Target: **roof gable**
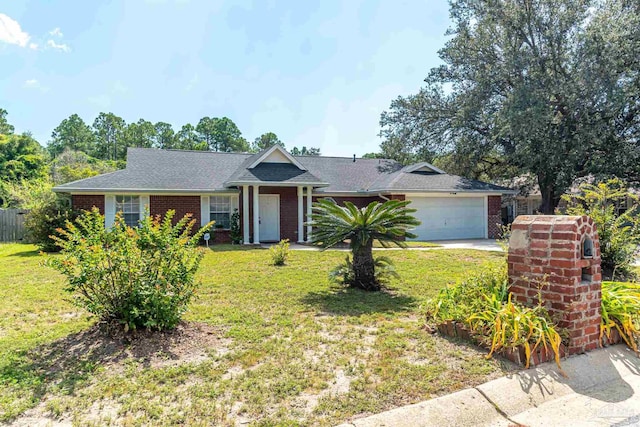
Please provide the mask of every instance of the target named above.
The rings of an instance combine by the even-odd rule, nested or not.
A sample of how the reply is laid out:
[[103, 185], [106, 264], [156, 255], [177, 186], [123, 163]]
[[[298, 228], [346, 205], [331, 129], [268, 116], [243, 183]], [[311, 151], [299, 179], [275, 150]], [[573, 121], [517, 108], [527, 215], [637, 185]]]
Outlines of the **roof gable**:
[[419, 163], [407, 166], [404, 171], [406, 173], [417, 173], [421, 172], [426, 173], [447, 174], [444, 171], [436, 167], [429, 163], [425, 162]]
[[287, 163], [292, 164], [304, 171], [308, 170], [280, 145], [275, 145], [259, 154], [255, 160], [246, 169], [252, 169], [263, 163]]

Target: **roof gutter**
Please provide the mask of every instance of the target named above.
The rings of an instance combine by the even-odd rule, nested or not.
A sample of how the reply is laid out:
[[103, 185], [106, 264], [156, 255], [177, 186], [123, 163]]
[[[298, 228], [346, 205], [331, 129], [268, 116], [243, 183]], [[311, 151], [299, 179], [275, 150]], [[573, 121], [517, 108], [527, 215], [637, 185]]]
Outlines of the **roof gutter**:
[[116, 194], [129, 193], [152, 194], [201, 194], [205, 193], [209, 194], [214, 193], [238, 193], [238, 190], [230, 188], [226, 189], [157, 189], [135, 188], [74, 188], [54, 187], [51, 191], [58, 193], [85, 194]]
[[223, 183], [226, 187], [235, 186], [242, 186], [246, 185], [251, 186], [271, 186], [284, 187], [305, 186], [324, 187], [328, 187], [331, 183], [323, 182], [288, 182], [276, 181], [272, 182], [264, 181], [231, 181]]

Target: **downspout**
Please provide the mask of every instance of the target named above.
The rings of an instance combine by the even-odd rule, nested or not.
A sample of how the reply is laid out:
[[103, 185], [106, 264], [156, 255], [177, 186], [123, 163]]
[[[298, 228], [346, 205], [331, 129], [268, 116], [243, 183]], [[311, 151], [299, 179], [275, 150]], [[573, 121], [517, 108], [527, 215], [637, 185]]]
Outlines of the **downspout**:
[[380, 193], [379, 192], [377, 196], [383, 199], [383, 200], [388, 201], [392, 199], [389, 199], [389, 198], [385, 196]]

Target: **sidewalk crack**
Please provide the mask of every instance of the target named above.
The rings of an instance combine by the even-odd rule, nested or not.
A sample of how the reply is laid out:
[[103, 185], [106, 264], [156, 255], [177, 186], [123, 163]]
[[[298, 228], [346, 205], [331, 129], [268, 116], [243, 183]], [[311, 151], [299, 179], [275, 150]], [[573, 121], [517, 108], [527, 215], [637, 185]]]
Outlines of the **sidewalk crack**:
[[507, 420], [512, 423], [516, 426], [521, 426], [523, 425], [519, 423], [510, 418], [507, 413], [506, 413], [493, 401], [486, 395], [483, 391], [476, 387], [473, 388], [478, 391], [485, 399], [487, 401], [495, 408], [497, 412]]

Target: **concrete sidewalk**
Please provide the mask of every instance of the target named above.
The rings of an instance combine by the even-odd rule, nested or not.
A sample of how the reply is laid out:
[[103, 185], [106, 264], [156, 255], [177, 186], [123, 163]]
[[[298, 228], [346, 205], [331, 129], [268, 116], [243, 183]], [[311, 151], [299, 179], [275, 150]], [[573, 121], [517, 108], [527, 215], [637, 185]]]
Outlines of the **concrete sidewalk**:
[[621, 344], [565, 359], [561, 364], [568, 378], [561, 377], [555, 364], [547, 364], [488, 382], [477, 387], [463, 390], [449, 395], [364, 418], [356, 419], [339, 427], [366, 427], [481, 426], [640, 426], [640, 359], [630, 350]]

